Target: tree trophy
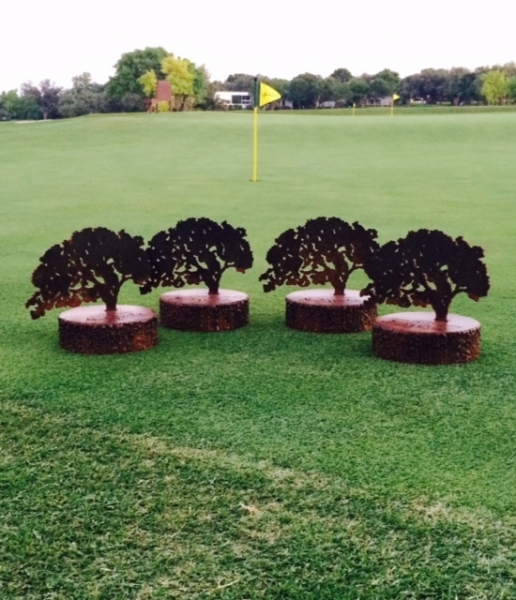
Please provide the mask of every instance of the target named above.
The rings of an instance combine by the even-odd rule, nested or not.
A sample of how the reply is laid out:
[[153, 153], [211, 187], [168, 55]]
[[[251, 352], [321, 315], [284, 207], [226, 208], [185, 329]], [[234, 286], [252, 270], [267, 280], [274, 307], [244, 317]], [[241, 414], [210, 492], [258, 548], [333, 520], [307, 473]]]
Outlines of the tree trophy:
[[376, 305], [357, 291], [345, 289], [351, 274], [364, 267], [378, 249], [377, 232], [372, 229], [366, 229], [357, 222], [350, 224], [339, 218], [318, 217], [307, 221], [305, 225], [283, 232], [267, 253], [266, 260], [272, 266], [259, 277], [265, 292], [269, 292], [282, 285], [301, 286], [332, 284], [333, 290], [304, 290], [291, 293], [286, 298], [286, 323], [288, 327], [304, 331], [326, 333], [339, 333], [358, 332], [371, 329], [377, 313]]
[[220, 280], [226, 269], [233, 268], [242, 273], [253, 266], [253, 256], [243, 228], [235, 228], [225, 221], [220, 224], [206, 218], [190, 218], [180, 222], [174, 227], [156, 234], [150, 242], [147, 251], [151, 269], [151, 277], [140, 289], [144, 294], [160, 286], [171, 286], [179, 288], [189, 285], [205, 284], [205, 289], [190, 289], [167, 292], [160, 297], [160, 318], [162, 325], [172, 329], [190, 331], [222, 331], [244, 327], [249, 322], [249, 297], [242, 292], [220, 289]]
[[[49, 248], [40, 259], [40, 263], [33, 273], [32, 282], [37, 290], [26, 303], [27, 308], [33, 307], [30, 313], [33, 319], [41, 318], [51, 308], [74, 307], [59, 315], [59, 343], [63, 348], [72, 352], [88, 354], [103, 354], [133, 352], [150, 348], [157, 344], [157, 316], [155, 312], [143, 307], [117, 304], [121, 286], [128, 280], [140, 285], [146, 281], [150, 273], [150, 267], [143, 245], [143, 239], [137, 236], [133, 237], [123, 231], [116, 233], [103, 227], [87, 228], [72, 234], [71, 238]], [[100, 299], [105, 306], [80, 307], [82, 303], [95, 302]]]
[[372, 282], [361, 292], [379, 303], [384, 302], [402, 307], [416, 306], [421, 307], [431, 306], [434, 312], [409, 312], [392, 314], [378, 318], [373, 327], [372, 343], [374, 355], [385, 359], [402, 362], [424, 364], [451, 364], [468, 362], [477, 358], [480, 352], [480, 323], [472, 318], [449, 314], [449, 310], [452, 300], [461, 292], [476, 301], [488, 294], [489, 281], [485, 264], [481, 260], [484, 256], [483, 248], [471, 246], [461, 237], [454, 239], [439, 230], [421, 230], [409, 233], [405, 238], [385, 244], [378, 252], [376, 258], [367, 264], [365, 269]]

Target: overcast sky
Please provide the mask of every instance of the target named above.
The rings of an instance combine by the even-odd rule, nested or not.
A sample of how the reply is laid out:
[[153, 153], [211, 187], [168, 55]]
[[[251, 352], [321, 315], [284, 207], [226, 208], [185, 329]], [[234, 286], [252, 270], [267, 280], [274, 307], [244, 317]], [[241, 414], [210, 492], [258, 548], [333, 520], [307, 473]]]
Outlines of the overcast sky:
[[310, 0], [151, 0], [146, 1], [94, 0], [83, 2], [72, 0], [6, 0], [0, 11], [0, 91], [17, 88], [26, 81], [37, 83], [47, 78], [64, 87], [71, 87], [71, 77], [89, 71], [95, 82], [105, 83], [114, 72], [114, 65], [123, 53], [149, 46], [161, 46], [170, 52], [206, 66], [213, 79], [224, 80], [229, 74], [241, 72], [289, 79], [305, 71], [326, 76], [338, 67], [347, 67], [355, 76], [365, 72], [373, 74], [384, 68], [390, 68], [405, 76], [429, 67], [464, 66], [470, 68], [516, 61], [516, 0], [334, 0], [318, 1]]

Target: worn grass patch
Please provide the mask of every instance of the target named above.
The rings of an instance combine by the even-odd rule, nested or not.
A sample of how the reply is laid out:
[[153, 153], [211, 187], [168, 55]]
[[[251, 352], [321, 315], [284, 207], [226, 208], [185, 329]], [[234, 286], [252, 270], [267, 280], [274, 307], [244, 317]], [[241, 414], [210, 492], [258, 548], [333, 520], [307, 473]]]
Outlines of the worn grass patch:
[[279, 469], [268, 461], [253, 462], [234, 454], [175, 446], [169, 438], [84, 428], [71, 417], [49, 416], [44, 412], [2, 403], [0, 421], [1, 467], [0, 596], [12, 598], [226, 598], [398, 599], [403, 598], [475, 599], [512, 598], [516, 595], [516, 519], [495, 517], [489, 511], [458, 509], [441, 501], [424, 497], [404, 498], [346, 485], [341, 479], [290, 469]]

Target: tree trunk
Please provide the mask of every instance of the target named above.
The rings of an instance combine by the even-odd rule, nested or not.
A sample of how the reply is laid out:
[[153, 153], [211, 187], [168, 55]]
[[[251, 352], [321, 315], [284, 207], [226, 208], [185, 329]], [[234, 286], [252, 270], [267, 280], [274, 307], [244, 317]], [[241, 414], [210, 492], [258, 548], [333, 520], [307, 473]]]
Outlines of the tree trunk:
[[219, 293], [220, 279], [220, 275], [217, 277], [212, 274], [208, 273], [208, 274], [204, 273], [202, 280], [207, 286], [209, 291], [209, 295], [218, 295]]
[[435, 316], [436, 314], [435, 320], [439, 322], [446, 322], [447, 320], [449, 308], [449, 303], [439, 303], [441, 304], [436, 304], [432, 305], [433, 310], [434, 308]]
[[106, 305], [106, 311], [116, 311], [117, 307], [117, 299], [115, 298], [113, 299], [109, 299], [109, 301], [105, 303]]
[[110, 289], [107, 293], [103, 293], [101, 296], [102, 301], [106, 304], [106, 311], [117, 311], [117, 304], [119, 289], [118, 289], [114, 291]]

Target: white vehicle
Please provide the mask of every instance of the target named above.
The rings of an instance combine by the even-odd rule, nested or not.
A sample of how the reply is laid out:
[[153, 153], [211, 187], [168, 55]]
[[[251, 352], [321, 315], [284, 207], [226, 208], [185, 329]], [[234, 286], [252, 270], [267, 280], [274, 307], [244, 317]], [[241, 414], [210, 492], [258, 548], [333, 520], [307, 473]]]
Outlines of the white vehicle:
[[228, 108], [233, 108], [242, 109], [251, 108], [253, 103], [252, 95], [248, 92], [232, 91], [217, 91], [214, 95], [215, 100], [223, 104]]

